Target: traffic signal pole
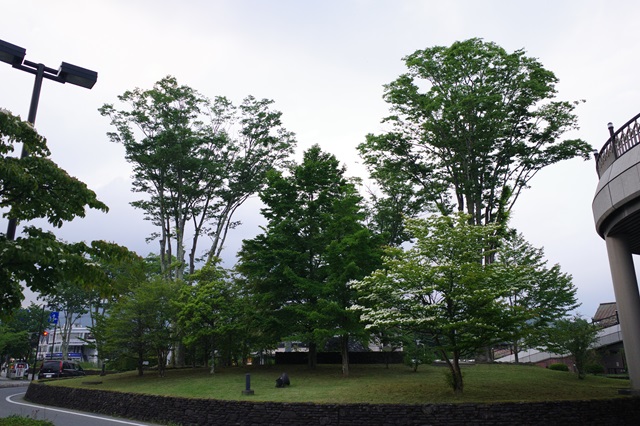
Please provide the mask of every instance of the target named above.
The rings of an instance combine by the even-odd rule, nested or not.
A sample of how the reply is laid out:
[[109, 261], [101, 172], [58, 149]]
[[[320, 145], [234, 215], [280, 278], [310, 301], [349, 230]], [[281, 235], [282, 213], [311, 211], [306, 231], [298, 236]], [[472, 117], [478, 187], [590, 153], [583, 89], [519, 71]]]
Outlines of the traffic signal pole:
[[39, 350], [40, 342], [44, 332], [43, 327], [44, 329], [44, 318], [45, 306], [43, 303], [42, 308], [40, 324], [40, 327], [38, 332], [38, 336], [34, 361], [32, 369], [32, 375], [31, 380], [34, 380], [35, 377], [35, 373], [37, 365], [37, 359]]

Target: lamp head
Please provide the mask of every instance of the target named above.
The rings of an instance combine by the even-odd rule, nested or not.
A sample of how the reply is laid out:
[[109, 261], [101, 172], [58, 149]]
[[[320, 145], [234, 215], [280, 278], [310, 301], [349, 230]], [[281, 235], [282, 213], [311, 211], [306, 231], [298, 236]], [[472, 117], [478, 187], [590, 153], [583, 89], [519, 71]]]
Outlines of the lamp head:
[[86, 88], [91, 89], [97, 81], [97, 72], [80, 67], [64, 62], [62, 62], [58, 72], [58, 76], [61, 82], [77, 85]]
[[26, 49], [20, 47], [4, 41], [0, 39], [0, 61], [11, 64], [13, 66], [20, 65], [23, 61], [26, 54]]

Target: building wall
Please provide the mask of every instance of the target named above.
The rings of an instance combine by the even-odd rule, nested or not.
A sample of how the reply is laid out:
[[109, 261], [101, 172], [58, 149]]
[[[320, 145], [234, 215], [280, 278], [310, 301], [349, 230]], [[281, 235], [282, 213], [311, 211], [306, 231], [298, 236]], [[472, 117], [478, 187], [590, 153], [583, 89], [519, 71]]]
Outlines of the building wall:
[[627, 371], [624, 356], [623, 342], [618, 342], [618, 343], [598, 349], [597, 353], [600, 359], [600, 362], [603, 366], [606, 374], [622, 374]]
[[[96, 342], [90, 331], [87, 327], [74, 325], [70, 332], [68, 352], [70, 354], [69, 358], [85, 362], [98, 363], [98, 358], [97, 349], [92, 344]], [[54, 332], [53, 328], [47, 330], [48, 334], [46, 337], [42, 336], [41, 337], [38, 349], [38, 360], [49, 359], [62, 359], [62, 336], [61, 329], [64, 325], [60, 324]]]

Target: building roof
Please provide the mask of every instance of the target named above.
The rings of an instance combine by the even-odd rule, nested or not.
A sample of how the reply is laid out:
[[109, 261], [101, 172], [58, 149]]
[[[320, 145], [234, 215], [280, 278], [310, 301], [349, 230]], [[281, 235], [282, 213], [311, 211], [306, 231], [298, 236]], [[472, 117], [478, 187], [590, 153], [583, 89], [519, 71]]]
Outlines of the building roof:
[[618, 323], [617, 312], [617, 304], [614, 302], [608, 302], [606, 303], [601, 303], [592, 319], [594, 323], [596, 323], [603, 327], [610, 326]]

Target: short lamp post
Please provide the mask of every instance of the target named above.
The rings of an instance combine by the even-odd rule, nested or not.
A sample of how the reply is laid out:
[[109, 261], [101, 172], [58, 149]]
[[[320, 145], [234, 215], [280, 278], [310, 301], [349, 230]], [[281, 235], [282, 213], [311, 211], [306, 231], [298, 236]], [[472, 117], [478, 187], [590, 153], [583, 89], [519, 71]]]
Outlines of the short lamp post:
[[[28, 118], [28, 122], [34, 125], [36, 117], [42, 82], [44, 78], [62, 83], [67, 83], [91, 89], [97, 81], [97, 72], [83, 68], [64, 62], [62, 62], [58, 70], [47, 67], [40, 63], [35, 63], [24, 59], [26, 54], [26, 49], [20, 47], [4, 41], [0, 39], [0, 61], [12, 65], [12, 67], [35, 75], [35, 80], [31, 100]], [[6, 236], [8, 240], [14, 240], [17, 224], [16, 218], [10, 218]], [[23, 145], [21, 155], [21, 159], [29, 154]]]

